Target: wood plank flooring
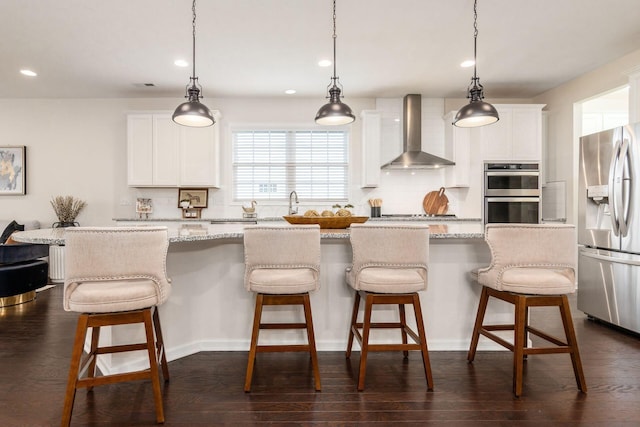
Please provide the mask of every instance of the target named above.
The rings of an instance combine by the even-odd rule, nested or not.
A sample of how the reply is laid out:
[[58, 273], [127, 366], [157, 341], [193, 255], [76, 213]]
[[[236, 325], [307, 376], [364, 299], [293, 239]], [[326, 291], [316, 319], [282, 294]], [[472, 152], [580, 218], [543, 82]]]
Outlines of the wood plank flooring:
[[[172, 381], [163, 386], [166, 426], [337, 425], [360, 425], [535, 426], [542, 425], [623, 426], [640, 425], [640, 339], [589, 320], [573, 306], [573, 313], [589, 392], [586, 396], [577, 390], [568, 355], [531, 356], [525, 365], [524, 394], [519, 400], [511, 394], [512, 362], [509, 352], [479, 352], [473, 365], [466, 363], [466, 352], [430, 352], [436, 391], [427, 393], [419, 352], [413, 352], [405, 363], [401, 353], [372, 353], [369, 357], [365, 392], [356, 392], [359, 351], [348, 362], [342, 352], [319, 352], [323, 391], [315, 393], [310, 361], [306, 354], [260, 354], [256, 363], [252, 393], [243, 393], [247, 352], [204, 352], [168, 363]], [[62, 289], [61, 285], [43, 292], [31, 303], [0, 309], [0, 426], [59, 426], [77, 313], [65, 313], [62, 308]], [[76, 396], [72, 425], [103, 426], [152, 426], [155, 420], [151, 384], [139, 382], [98, 387], [88, 394], [81, 389]], [[532, 313], [533, 325], [555, 324], [553, 331], [561, 334], [556, 311], [544, 309]], [[426, 323], [438, 321], [424, 313]]]

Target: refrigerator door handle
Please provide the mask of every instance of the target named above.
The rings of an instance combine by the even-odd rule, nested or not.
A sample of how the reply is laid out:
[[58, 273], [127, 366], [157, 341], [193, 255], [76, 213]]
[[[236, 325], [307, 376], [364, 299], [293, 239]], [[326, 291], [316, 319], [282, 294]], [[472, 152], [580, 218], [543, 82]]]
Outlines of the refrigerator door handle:
[[[614, 153], [611, 160], [609, 173], [608, 192], [609, 190], [608, 199], [610, 212], [611, 214], [612, 230], [615, 236], [619, 236], [620, 230], [619, 214], [617, 210], [618, 203], [616, 196], [621, 196], [621, 186], [619, 191], [616, 184], [616, 174], [620, 160], [621, 141], [619, 140], [615, 142]], [[622, 185], [621, 178], [620, 180], [620, 185]]]
[[640, 266], [640, 260], [638, 261], [616, 258], [608, 256], [591, 253], [592, 252], [580, 251], [580, 255], [591, 258], [617, 264], [623, 264], [635, 266]]
[[[621, 149], [619, 171], [619, 185], [616, 190], [620, 192], [620, 197], [615, 199], [618, 204], [616, 208], [619, 221], [620, 233], [622, 237], [626, 237], [629, 231], [630, 213], [630, 206], [632, 194], [633, 176], [632, 164], [630, 157], [630, 143], [628, 138], [624, 138], [622, 142]], [[625, 185], [628, 185], [630, 191], [625, 191]], [[625, 169], [628, 177], [625, 179]]]

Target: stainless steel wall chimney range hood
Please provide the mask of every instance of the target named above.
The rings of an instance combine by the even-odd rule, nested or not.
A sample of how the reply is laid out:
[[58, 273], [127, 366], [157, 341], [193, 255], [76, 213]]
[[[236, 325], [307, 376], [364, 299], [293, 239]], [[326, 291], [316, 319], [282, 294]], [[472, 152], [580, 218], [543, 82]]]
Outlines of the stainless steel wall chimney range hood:
[[421, 95], [417, 94], [407, 94], [403, 100], [403, 153], [399, 156], [381, 167], [383, 169], [430, 169], [454, 165], [456, 164], [451, 161], [422, 151], [421, 142]]

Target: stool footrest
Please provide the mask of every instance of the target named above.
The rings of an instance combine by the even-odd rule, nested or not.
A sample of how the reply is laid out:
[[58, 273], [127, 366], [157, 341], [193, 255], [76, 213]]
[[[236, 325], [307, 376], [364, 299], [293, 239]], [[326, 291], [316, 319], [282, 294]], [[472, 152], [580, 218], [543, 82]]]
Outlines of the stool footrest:
[[260, 345], [256, 347], [256, 352], [260, 353], [269, 352], [309, 352], [311, 346], [300, 344], [295, 344], [293, 345]]
[[307, 326], [306, 323], [260, 323], [260, 329], [306, 329]]

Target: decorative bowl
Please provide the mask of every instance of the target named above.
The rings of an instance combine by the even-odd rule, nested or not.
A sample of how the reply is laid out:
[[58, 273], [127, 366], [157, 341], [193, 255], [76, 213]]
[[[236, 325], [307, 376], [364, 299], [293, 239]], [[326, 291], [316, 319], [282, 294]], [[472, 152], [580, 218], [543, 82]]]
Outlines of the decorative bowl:
[[344, 229], [349, 227], [353, 223], [364, 223], [370, 218], [366, 216], [352, 216], [312, 217], [307, 217], [300, 215], [291, 215], [282, 217], [291, 224], [319, 224], [321, 229]]

